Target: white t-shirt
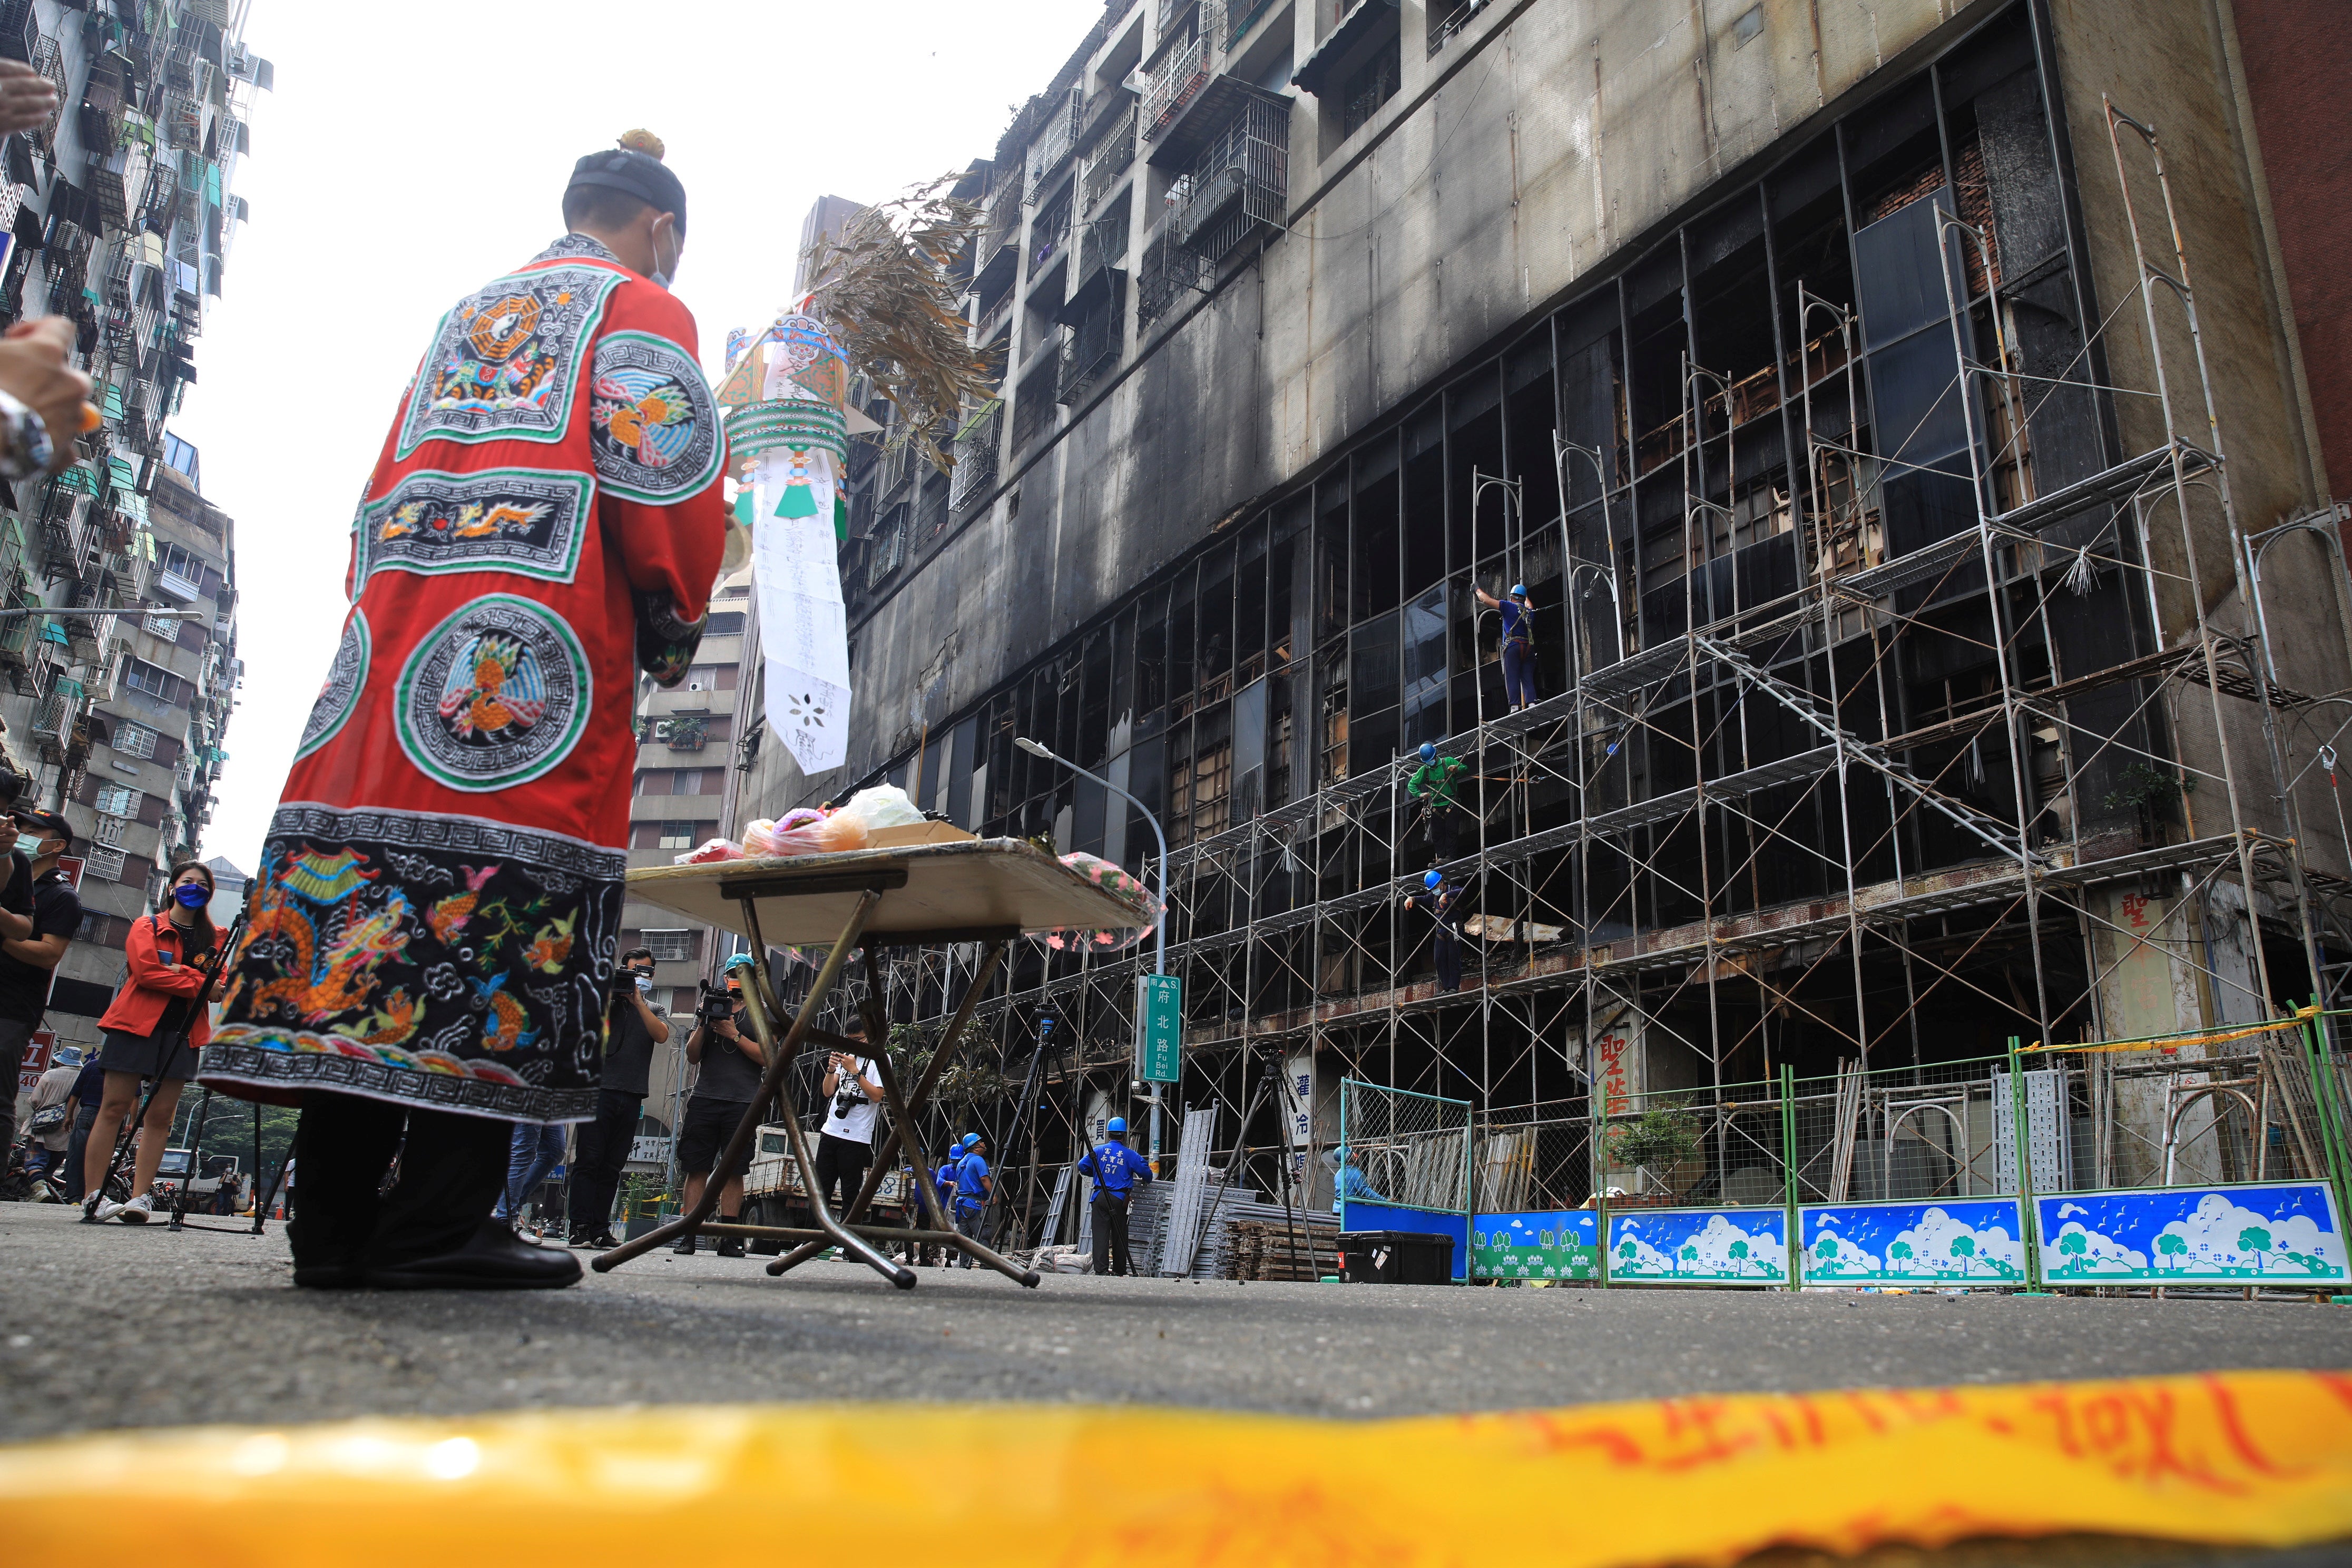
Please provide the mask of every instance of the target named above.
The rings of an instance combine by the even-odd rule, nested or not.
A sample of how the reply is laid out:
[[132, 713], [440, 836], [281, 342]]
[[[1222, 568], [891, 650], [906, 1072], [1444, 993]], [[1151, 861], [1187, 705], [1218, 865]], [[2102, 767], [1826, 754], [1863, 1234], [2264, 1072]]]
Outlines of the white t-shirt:
[[857, 1058], [855, 1073], [841, 1074], [822, 1131], [822, 1134], [856, 1142], [872, 1143], [879, 1105], [868, 1098], [859, 1080], [880, 1082], [878, 1072], [870, 1058]]

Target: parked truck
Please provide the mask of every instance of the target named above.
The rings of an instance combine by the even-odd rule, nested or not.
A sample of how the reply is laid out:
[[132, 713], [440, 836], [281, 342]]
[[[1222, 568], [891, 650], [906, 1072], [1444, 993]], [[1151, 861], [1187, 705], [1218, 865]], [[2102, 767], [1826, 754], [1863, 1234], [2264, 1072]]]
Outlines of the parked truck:
[[[798, 1166], [791, 1152], [788, 1129], [783, 1122], [763, 1124], [759, 1131], [757, 1146], [744, 1177], [745, 1223], [808, 1228], [814, 1225]], [[912, 1195], [906, 1189], [904, 1166], [896, 1165], [886, 1173], [874, 1199], [859, 1223], [899, 1227], [908, 1224], [908, 1205]], [[782, 1250], [781, 1243], [772, 1239], [754, 1239], [751, 1250], [771, 1256]], [[816, 1132], [807, 1133], [814, 1157]]]

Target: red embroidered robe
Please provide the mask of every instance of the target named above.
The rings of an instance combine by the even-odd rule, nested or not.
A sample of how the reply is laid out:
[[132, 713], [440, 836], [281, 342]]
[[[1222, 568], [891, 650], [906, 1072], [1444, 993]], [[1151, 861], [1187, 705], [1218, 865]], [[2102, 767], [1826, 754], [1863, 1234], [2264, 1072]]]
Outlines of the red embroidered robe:
[[691, 660], [722, 552], [724, 431], [700, 368], [691, 313], [587, 237], [574, 235], [465, 299], [442, 321], [369, 481], [354, 526], [348, 621], [268, 834], [222, 1026], [200, 1058], [201, 1081], [250, 1098], [284, 1101], [309, 1087], [508, 1120], [567, 1121], [591, 1117], [622, 906], [635, 741], [632, 710], [636, 668], [674, 685]]

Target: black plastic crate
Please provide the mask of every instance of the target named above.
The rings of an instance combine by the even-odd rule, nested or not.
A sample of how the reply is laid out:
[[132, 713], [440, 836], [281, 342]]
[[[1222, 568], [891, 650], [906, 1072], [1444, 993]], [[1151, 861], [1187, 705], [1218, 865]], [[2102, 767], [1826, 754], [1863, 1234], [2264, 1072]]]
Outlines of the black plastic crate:
[[1451, 1284], [1454, 1239], [1446, 1234], [1401, 1231], [1341, 1232], [1337, 1238], [1339, 1276], [1343, 1282], [1371, 1282], [1399, 1284]]

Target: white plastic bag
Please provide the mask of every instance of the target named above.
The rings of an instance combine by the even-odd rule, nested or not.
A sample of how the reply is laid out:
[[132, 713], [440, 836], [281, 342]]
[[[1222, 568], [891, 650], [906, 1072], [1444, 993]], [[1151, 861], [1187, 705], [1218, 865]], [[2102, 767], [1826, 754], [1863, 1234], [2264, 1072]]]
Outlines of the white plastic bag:
[[833, 815], [858, 823], [869, 837], [881, 829], [917, 825], [924, 821], [924, 816], [901, 787], [885, 784], [861, 791]]

